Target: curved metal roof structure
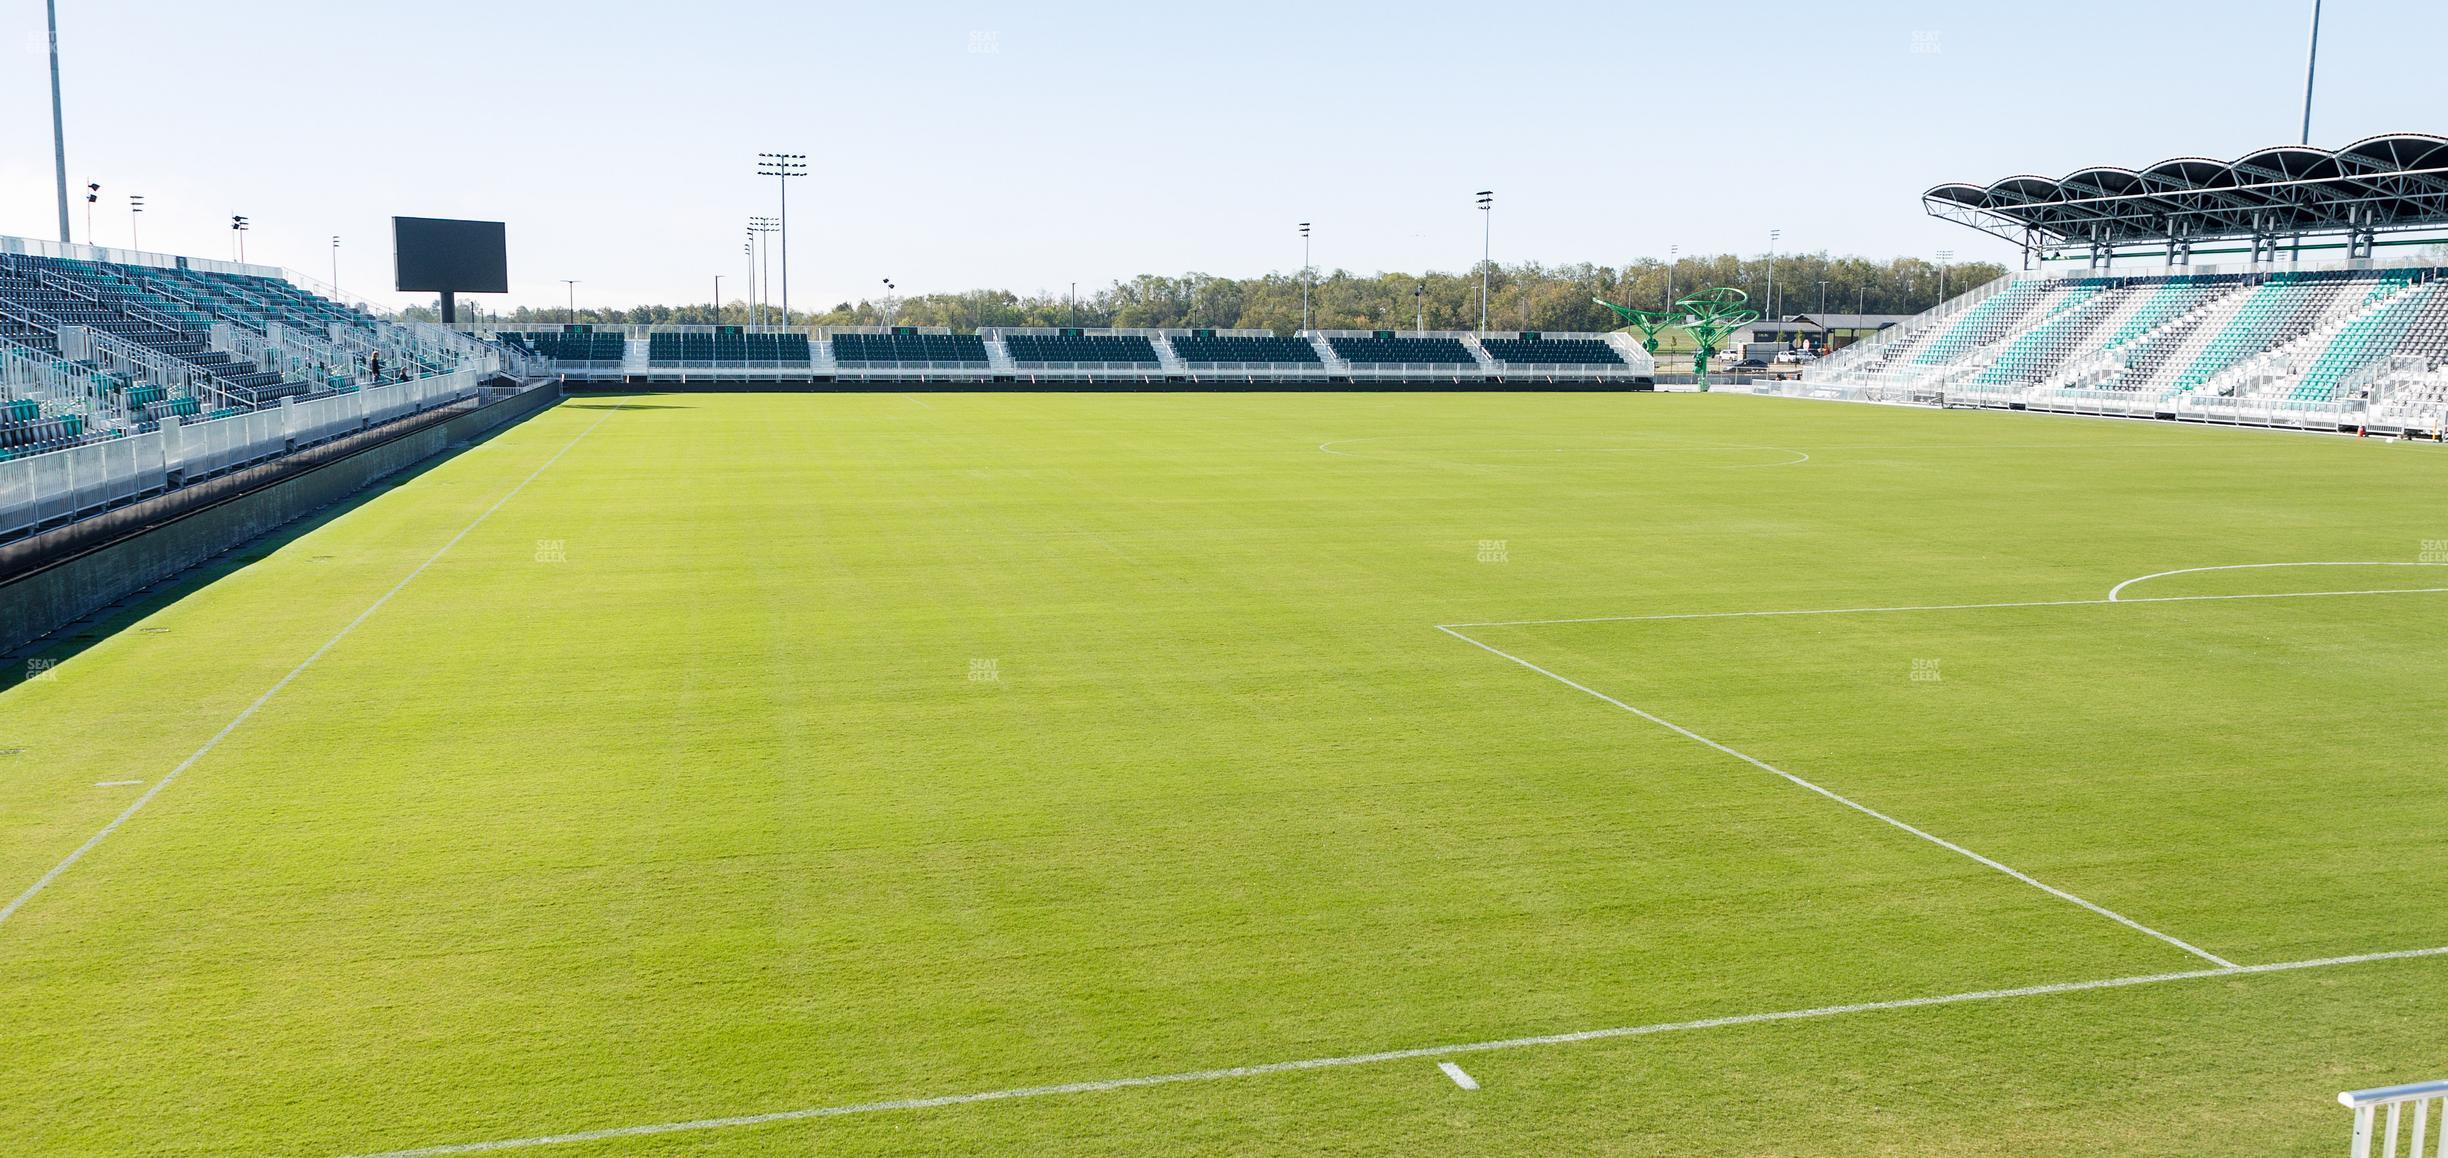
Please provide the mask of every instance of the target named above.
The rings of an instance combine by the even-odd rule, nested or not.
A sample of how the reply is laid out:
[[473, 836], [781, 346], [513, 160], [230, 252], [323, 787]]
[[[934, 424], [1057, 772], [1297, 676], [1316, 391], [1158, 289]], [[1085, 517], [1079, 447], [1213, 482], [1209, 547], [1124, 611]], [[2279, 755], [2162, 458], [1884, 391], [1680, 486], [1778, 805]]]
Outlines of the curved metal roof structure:
[[2055, 179], [2029, 174], [2012, 176], [1987, 185], [1944, 183], [1922, 194], [1929, 213], [2026, 244], [2106, 245], [2175, 242], [2227, 237], [2346, 232], [2365, 233], [2448, 226], [2448, 137], [2420, 134], [2373, 136], [2334, 151], [2291, 145], [2263, 149], [2228, 162], [2199, 157], [2170, 158], [2137, 171], [2118, 167], [2089, 167]]

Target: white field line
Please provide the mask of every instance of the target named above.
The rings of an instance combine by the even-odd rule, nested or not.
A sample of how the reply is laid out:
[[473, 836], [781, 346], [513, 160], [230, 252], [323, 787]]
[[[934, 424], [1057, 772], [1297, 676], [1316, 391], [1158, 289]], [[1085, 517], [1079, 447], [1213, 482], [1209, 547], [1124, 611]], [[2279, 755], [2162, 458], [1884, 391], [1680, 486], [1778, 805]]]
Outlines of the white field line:
[[1474, 1091], [1480, 1088], [1479, 1083], [1456, 1063], [1449, 1061], [1438, 1062], [1438, 1068], [1457, 1086], [1466, 1091]]
[[2422, 588], [2192, 595], [2182, 596], [2083, 599], [1808, 609], [1789, 609], [1467, 622], [1437, 625], [1440, 630], [1600, 623], [1925, 612], [1963, 610], [2060, 607], [2118, 604], [2143, 604], [2212, 601], [2309, 598], [2436, 593], [2448, 593], [2448, 587]]
[[2012, 867], [1863, 804], [1736, 749], [1448, 627], [1438, 627], [1442, 632], [1712, 749], [1735, 758], [1821, 796], [1933, 844], [1967, 858], [2028, 885], [2222, 967], [2233, 968], [2236, 964], [2173, 936], [2039, 880]]
[[0, 923], [8, 919], [141, 810], [186, 771], [395, 596], [501, 508], [626, 403], [610, 409], [485, 510], [246, 707], [108, 823], [0, 909]]
[[2123, 581], [2109, 591], [2106, 601], [2121, 602], [2120, 593], [2128, 587], [2154, 579], [2187, 574], [2223, 571], [2318, 567], [2443, 567], [2448, 563], [2395, 561], [2391, 562], [2321, 562], [2264, 563], [2244, 564], [2186, 568], [2150, 574]]
[[426, 1158], [686, 1132], [706, 1131], [881, 1112], [915, 1110], [1017, 1099], [1069, 1095], [1416, 1060], [1887, 1011], [2131, 987], [2192, 980], [2308, 970], [2385, 961], [2448, 956], [2448, 946], [2304, 960], [2039, 985], [1509, 1038], [1202, 1070], [839, 1105], [443, 1145], [368, 1154], [359, 1158]]
[[108, 787], [131, 786], [142, 784], [143, 780], [119, 780], [96, 782], [94, 787]]

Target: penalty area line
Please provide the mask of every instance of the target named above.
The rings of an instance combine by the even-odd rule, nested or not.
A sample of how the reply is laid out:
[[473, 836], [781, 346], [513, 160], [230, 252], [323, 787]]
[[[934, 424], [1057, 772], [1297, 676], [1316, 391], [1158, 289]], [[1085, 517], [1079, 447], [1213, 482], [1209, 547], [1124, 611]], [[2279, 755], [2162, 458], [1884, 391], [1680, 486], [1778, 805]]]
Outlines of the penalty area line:
[[1448, 627], [1439, 626], [1439, 631], [1726, 755], [1742, 761], [1832, 801], [2073, 904], [2219, 966], [2233, 968], [2235, 963], [2180, 939], [2042, 881], [2008, 865], [1873, 808], [1736, 749]]
[[1020, 1099], [1081, 1094], [1339, 1068], [1782, 1022], [2219, 978], [2287, 972], [2397, 960], [2448, 956], [2448, 946], [2306, 960], [2047, 984], [1538, 1035], [1212, 1069], [809, 1108], [442, 1145], [364, 1154], [357, 1158], [425, 1158], [775, 1124], [872, 1113], [926, 1109]]
[[475, 518], [247, 706], [110, 821], [0, 909], [0, 922], [6, 921], [139, 812], [184, 773], [404, 589], [615, 413], [626, 406], [625, 402], [603, 414]]

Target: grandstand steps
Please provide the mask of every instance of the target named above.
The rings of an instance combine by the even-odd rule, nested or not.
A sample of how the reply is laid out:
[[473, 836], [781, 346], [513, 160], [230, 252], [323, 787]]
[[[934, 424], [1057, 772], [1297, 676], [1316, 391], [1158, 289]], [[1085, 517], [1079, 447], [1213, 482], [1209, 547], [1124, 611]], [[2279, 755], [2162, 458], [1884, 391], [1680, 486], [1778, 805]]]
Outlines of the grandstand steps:
[[1003, 337], [999, 335], [985, 339], [988, 368], [1004, 373], [1017, 373], [1018, 366], [1010, 351], [1008, 341]]
[[1183, 375], [1188, 373], [1188, 368], [1176, 351], [1169, 335], [1158, 333], [1149, 335], [1150, 342], [1157, 356], [1160, 368], [1170, 375]]
[[650, 344], [647, 337], [633, 335], [625, 337], [622, 349], [621, 370], [624, 375], [641, 375], [647, 373], [651, 365]]
[[1500, 362], [1481, 342], [1477, 336], [1465, 336], [1460, 339], [1461, 343], [1477, 362], [1482, 372], [1492, 376], [1501, 372], [1504, 368]]

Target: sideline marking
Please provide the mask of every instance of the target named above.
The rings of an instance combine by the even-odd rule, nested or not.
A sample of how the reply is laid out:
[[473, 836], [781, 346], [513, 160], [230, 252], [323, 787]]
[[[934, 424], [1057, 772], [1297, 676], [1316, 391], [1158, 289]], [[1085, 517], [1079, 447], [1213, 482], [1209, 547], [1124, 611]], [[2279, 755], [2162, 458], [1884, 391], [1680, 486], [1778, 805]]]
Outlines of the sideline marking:
[[751, 1126], [869, 1113], [922, 1109], [1026, 1098], [1079, 1094], [1413, 1060], [1855, 1014], [2139, 986], [2202, 979], [2285, 972], [2398, 960], [2448, 956], [2448, 946], [2296, 961], [2058, 983], [1549, 1034], [1192, 1071], [800, 1109], [425, 1147], [366, 1154], [358, 1158], [423, 1158]]
[[96, 782], [94, 787], [110, 787], [139, 785], [145, 782], [141, 780], [115, 780], [111, 781]]
[[2019, 870], [1839, 794], [1768, 763], [1524, 659], [1441, 625], [1437, 630], [1588, 695], [1831, 800], [2076, 905], [2222, 967], [2235, 968], [2235, 963], [2194, 945], [2039, 880]]
[[2126, 588], [2149, 580], [2185, 574], [2222, 571], [2312, 567], [2448, 567], [2448, 563], [2418, 562], [2323, 562], [2259, 563], [2186, 568], [2155, 573], [2126, 580], [2114, 586], [2107, 595], [2107, 602], [2124, 602], [2118, 597]]
[[607, 411], [455, 535], [285, 675], [115, 817], [0, 910], [0, 922], [4, 922], [147, 805], [168, 786], [390, 600], [567, 453], [612, 415], [625, 407], [625, 402]]
[[1474, 1091], [1480, 1088], [1479, 1083], [1458, 1065], [1450, 1061], [1438, 1062], [1438, 1068], [1460, 1088], [1467, 1091]]

